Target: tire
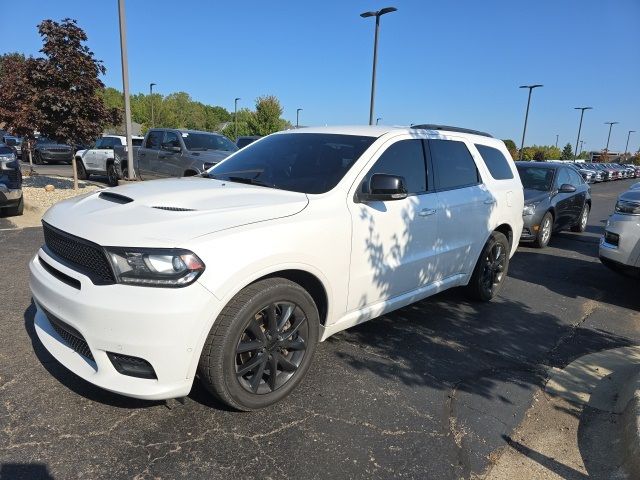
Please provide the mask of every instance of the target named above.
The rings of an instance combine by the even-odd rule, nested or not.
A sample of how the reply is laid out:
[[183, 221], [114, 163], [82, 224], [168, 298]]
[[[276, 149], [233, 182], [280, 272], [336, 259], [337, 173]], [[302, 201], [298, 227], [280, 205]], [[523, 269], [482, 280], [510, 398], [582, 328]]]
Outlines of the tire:
[[588, 203], [585, 203], [579, 219], [577, 224], [571, 227], [571, 231], [581, 233], [586, 230], [590, 208]]
[[473, 299], [485, 302], [489, 301], [497, 295], [503, 284], [508, 272], [510, 247], [509, 242], [506, 236], [500, 232], [493, 231], [483, 248], [482, 252], [477, 261], [470, 281], [467, 287], [468, 292]]
[[33, 155], [33, 163], [37, 165], [42, 165], [42, 163], [43, 163], [39, 152], [37, 150]]
[[533, 243], [535, 247], [540, 248], [545, 248], [548, 244], [550, 240], [553, 230], [553, 216], [550, 212], [546, 212], [540, 224], [540, 228], [537, 234], [536, 238]]
[[[198, 368], [199, 377], [206, 389], [222, 402], [237, 410], [250, 411], [266, 407], [283, 399], [300, 383], [309, 367], [318, 341], [319, 327], [319, 313], [310, 294], [299, 285], [283, 278], [269, 278], [250, 285], [241, 290], [225, 307], [216, 320], [208, 336], [202, 351]], [[270, 373], [274, 361], [276, 376]], [[278, 325], [288, 313], [283, 325]], [[270, 332], [279, 332], [275, 336]]]
[[24, 207], [24, 198], [22, 195], [19, 202], [16, 206], [8, 208], [5, 209], [5, 215], [8, 216], [19, 216], [23, 215]]
[[107, 181], [109, 186], [113, 187], [118, 186], [119, 181], [117, 171], [114, 164], [109, 164], [107, 167]]
[[78, 158], [76, 160], [76, 166], [77, 176], [79, 180], [86, 180], [89, 178], [89, 174], [87, 172], [82, 160]]

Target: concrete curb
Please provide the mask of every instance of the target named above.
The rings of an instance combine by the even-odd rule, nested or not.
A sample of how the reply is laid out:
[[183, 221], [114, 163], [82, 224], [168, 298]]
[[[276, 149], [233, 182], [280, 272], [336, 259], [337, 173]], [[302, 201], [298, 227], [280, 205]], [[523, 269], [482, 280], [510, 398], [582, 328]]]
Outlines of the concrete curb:
[[626, 402], [626, 405], [621, 416], [622, 424], [622, 437], [624, 461], [624, 465], [631, 476], [630, 478], [640, 479], [640, 373], [634, 377], [620, 397], [621, 402]]

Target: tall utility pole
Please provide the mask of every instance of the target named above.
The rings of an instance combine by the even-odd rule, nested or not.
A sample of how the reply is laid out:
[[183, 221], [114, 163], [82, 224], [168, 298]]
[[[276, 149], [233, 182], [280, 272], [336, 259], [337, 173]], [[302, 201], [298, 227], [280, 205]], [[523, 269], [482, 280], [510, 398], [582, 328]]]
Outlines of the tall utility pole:
[[376, 79], [377, 52], [380, 20], [380, 17], [385, 14], [397, 11], [397, 8], [393, 7], [387, 7], [377, 11], [371, 11], [362, 13], [360, 16], [364, 18], [375, 16], [376, 20], [375, 27], [374, 46], [372, 75], [371, 94], [370, 104], [369, 125], [373, 125], [374, 113], [375, 91]]
[[580, 140], [580, 152], [579, 150], [578, 155], [583, 151], [583, 144], [586, 143], [582, 140]]
[[523, 85], [518, 88], [527, 88], [529, 89], [527, 106], [526, 110], [525, 119], [522, 138], [520, 150], [519, 155], [519, 160], [523, 160], [523, 149], [525, 138], [529, 111], [531, 98], [532, 90], [539, 87], [543, 87], [543, 84], [537, 84], [533, 85]]
[[131, 111], [129, 87], [128, 66], [126, 29], [125, 0], [118, 0], [121, 55], [123, 90], [125, 110], [125, 126], [127, 153], [128, 179], [132, 181], [135, 177], [133, 157], [132, 138], [131, 139], [132, 132]]
[[581, 128], [583, 119], [584, 111], [592, 109], [592, 107], [574, 107], [574, 109], [579, 110], [581, 110], [581, 114], [580, 117], [578, 134], [576, 142], [576, 146], [574, 152], [574, 160], [575, 160], [577, 156], [575, 153], [577, 151], [578, 145], [580, 138]]
[[240, 97], [236, 97], [234, 100], [234, 131], [235, 139], [237, 142], [238, 135], [237, 116], [237, 107], [238, 101], [242, 99]]
[[635, 131], [631, 130], [629, 130], [625, 148], [625, 160], [627, 155], [628, 149], [629, 141], [631, 133], [635, 133]]
[[299, 128], [299, 113], [303, 110], [302, 108], [298, 108], [296, 112], [296, 128]]
[[609, 125], [609, 130], [606, 147], [605, 146], [605, 150], [607, 154], [607, 160], [608, 158], [608, 147], [609, 145], [612, 128], [612, 127], [614, 124], [618, 124], [620, 122], [606, 122], [604, 123]]
[[149, 87], [150, 95], [151, 116], [151, 125], [152, 129], [155, 126], [154, 115], [153, 92], [153, 87], [157, 84], [153, 83], [150, 83]]
[[556, 140], [555, 145], [556, 149], [558, 146], [558, 142], [559, 136], [560, 135], [556, 134]]

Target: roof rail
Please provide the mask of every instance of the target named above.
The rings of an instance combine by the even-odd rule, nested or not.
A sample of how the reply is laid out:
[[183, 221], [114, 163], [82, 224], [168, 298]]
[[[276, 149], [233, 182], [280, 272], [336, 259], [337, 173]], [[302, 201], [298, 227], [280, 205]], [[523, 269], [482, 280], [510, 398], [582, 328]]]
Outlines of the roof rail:
[[488, 133], [466, 128], [451, 126], [432, 124], [419, 124], [415, 125], [411, 125], [411, 128], [419, 129], [432, 130], [442, 130], [461, 133], [465, 133], [477, 135], [487, 137], [493, 138], [493, 136]]

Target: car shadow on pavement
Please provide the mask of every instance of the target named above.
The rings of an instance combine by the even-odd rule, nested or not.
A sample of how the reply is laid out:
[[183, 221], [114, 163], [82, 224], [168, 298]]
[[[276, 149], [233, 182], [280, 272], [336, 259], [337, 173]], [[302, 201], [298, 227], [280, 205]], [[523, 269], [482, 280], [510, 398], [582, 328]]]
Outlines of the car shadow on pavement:
[[0, 463], [0, 480], [54, 480], [54, 477], [50, 473], [46, 464], [40, 463]]

